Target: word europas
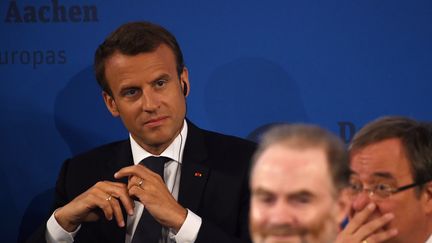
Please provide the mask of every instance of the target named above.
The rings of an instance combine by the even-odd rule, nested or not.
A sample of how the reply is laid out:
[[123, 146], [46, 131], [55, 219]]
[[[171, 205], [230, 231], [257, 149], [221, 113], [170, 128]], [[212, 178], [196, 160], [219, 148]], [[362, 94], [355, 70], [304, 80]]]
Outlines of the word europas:
[[68, 6], [59, 5], [58, 0], [52, 0], [50, 5], [32, 5], [18, 6], [17, 1], [10, 1], [4, 22], [9, 23], [39, 23], [77, 22], [97, 22], [98, 20], [97, 7], [93, 5], [89, 6], [82, 6], [74, 5], [67, 7]]
[[47, 64], [63, 64], [67, 63], [66, 54], [64, 50], [55, 51], [53, 50], [44, 50], [46, 51], [38, 50], [29, 51], [27, 50], [22, 50], [20, 51], [0, 51], [0, 65], [15, 64], [31, 64], [34, 69], [36, 69], [38, 65]]

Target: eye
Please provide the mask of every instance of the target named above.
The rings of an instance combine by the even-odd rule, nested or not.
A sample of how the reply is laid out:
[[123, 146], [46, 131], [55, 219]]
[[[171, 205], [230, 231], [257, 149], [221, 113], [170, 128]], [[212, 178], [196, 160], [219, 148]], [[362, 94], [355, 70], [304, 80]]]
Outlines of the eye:
[[393, 187], [387, 184], [378, 184], [374, 186], [376, 192], [387, 192], [385, 193], [392, 191], [393, 189]]
[[158, 80], [154, 82], [154, 86], [157, 88], [161, 88], [165, 86], [167, 82], [167, 80], [165, 79], [162, 79]]
[[296, 204], [307, 204], [311, 203], [312, 199], [312, 197], [308, 195], [299, 195], [301, 196], [297, 196], [292, 199], [292, 202]]
[[258, 193], [253, 195], [258, 202], [262, 204], [272, 204], [276, 199], [277, 198], [273, 195], [268, 193]]
[[291, 194], [287, 199], [289, 203], [290, 204], [295, 207], [303, 207], [312, 204], [315, 200], [316, 197], [312, 192], [308, 191], [302, 191], [302, 192]]
[[139, 89], [135, 88], [129, 88], [124, 90], [123, 90], [121, 94], [123, 94], [121, 95], [127, 97], [131, 97], [135, 96], [139, 93]]
[[360, 193], [363, 189], [363, 187], [361, 183], [354, 182], [350, 182], [349, 186], [349, 190], [353, 193]]

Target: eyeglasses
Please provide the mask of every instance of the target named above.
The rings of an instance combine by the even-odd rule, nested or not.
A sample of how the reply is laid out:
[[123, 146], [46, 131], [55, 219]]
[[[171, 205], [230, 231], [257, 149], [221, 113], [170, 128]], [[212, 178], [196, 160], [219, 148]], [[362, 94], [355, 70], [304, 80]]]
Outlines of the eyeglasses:
[[373, 185], [369, 188], [364, 188], [362, 184], [360, 183], [350, 183], [348, 189], [350, 196], [356, 196], [365, 191], [371, 199], [374, 195], [380, 198], [387, 198], [392, 195], [406, 190], [414, 187], [422, 185], [432, 180], [432, 178], [428, 180], [414, 183], [396, 188], [390, 185], [382, 183], [380, 183]]

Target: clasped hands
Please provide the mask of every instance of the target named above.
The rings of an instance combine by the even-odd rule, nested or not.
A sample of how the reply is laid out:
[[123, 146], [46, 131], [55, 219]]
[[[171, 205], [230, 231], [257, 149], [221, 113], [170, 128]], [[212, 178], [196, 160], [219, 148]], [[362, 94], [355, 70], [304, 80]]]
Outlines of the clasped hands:
[[105, 181], [96, 182], [96, 184], [64, 206], [56, 210], [54, 216], [62, 228], [69, 232], [74, 232], [81, 223], [99, 220], [101, 216], [100, 209], [103, 213], [103, 216], [108, 220], [115, 218], [119, 227], [125, 227], [124, 219], [120, 204], [124, 206], [127, 214], [134, 215], [134, 199], [139, 200], [156, 220], [162, 225], [178, 231], [187, 217], [187, 210], [179, 204], [173, 197], [167, 188], [163, 180], [160, 176], [144, 166], [140, 165], [134, 165], [132, 166], [124, 167], [114, 174], [114, 178], [118, 179], [128, 177], [128, 181], [127, 185], [119, 182]]

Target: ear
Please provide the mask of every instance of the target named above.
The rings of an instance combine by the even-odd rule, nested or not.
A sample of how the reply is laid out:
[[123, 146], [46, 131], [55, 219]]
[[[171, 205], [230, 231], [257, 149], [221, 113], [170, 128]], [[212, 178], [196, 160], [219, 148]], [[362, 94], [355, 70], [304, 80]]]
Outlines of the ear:
[[[190, 90], [190, 85], [188, 75], [188, 70], [185, 66], [180, 76], [180, 84], [182, 89], [182, 93], [184, 93], [186, 98], [189, 94]], [[185, 90], [186, 88], [186, 92]]]
[[340, 193], [337, 203], [338, 209], [337, 218], [337, 222], [340, 224], [342, 224], [346, 219], [348, 215], [351, 203], [350, 196], [349, 198], [348, 192], [346, 189], [342, 189], [342, 190]]
[[421, 200], [423, 201], [424, 207], [425, 212], [429, 215], [432, 215], [432, 182], [428, 182], [430, 183], [425, 184], [423, 189], [421, 193]]
[[113, 97], [111, 95], [104, 91], [102, 91], [103, 98], [107, 108], [112, 115], [112, 116], [117, 117], [119, 116], [119, 112], [115, 101]]

